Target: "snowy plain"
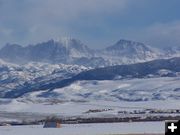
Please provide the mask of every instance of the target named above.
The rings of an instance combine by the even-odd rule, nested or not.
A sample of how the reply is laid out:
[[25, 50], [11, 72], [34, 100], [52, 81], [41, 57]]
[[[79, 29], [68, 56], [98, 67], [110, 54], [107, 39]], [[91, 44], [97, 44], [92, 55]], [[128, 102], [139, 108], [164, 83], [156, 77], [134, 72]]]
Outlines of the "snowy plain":
[[137, 79], [113, 80], [104, 80], [100, 81], [96, 80], [84, 81], [77, 81], [68, 86], [62, 88], [58, 88], [53, 90], [47, 90], [32, 92], [27, 93], [24, 97], [24, 98], [28, 98], [33, 99], [37, 97], [39, 99], [40, 97], [51, 98], [59, 98], [57, 99], [68, 101], [66, 100], [87, 101], [95, 101], [99, 100], [106, 101], [113, 101], [117, 102], [126, 101], [147, 101], [168, 100], [180, 100], [180, 78], [178, 77], [161, 77], [157, 78], [147, 78]]
[[133, 122], [131, 123], [112, 123], [92, 124], [64, 124], [63, 123], [62, 128], [48, 129], [43, 128], [43, 126], [37, 126], [33, 125], [27, 126], [12, 126], [14, 127], [8, 126], [4, 127], [0, 127], [0, 135], [100, 135], [127, 134], [164, 134], [165, 129], [164, 122]]
[[[66, 87], [53, 90], [52, 92], [56, 93], [61, 96], [53, 97], [42, 98], [37, 96], [45, 91], [32, 92], [28, 94], [23, 97], [14, 99], [0, 99], [0, 117], [2, 121], [16, 121], [34, 118], [38, 118], [56, 115], [58, 116], [69, 117], [77, 116], [86, 117], [107, 117], [122, 116], [117, 113], [120, 111], [127, 111], [149, 109], [162, 109], [160, 110], [179, 109], [180, 107], [180, 79], [177, 77], [165, 77], [161, 78], [157, 78], [135, 79], [128, 80], [104, 81], [78, 81]], [[61, 129], [43, 129], [42, 125], [36, 126], [37, 125], [23, 126], [10, 126], [0, 127], [0, 135], [60, 135], [98, 135], [121, 134], [150, 134], [154, 133], [160, 134], [164, 134], [164, 122], [163, 121], [159, 122], [137, 122], [119, 123], [87, 124], [63, 124]], [[96, 113], [86, 113], [87, 111], [99, 109], [101, 110], [106, 109], [109, 111], [98, 112]], [[61, 99], [60, 101], [56, 102], [55, 98], [56, 99]], [[87, 97], [86, 98], [87, 93], [92, 93]], [[116, 95], [120, 97], [125, 97], [120, 99]], [[126, 118], [129, 115], [125, 115]]]

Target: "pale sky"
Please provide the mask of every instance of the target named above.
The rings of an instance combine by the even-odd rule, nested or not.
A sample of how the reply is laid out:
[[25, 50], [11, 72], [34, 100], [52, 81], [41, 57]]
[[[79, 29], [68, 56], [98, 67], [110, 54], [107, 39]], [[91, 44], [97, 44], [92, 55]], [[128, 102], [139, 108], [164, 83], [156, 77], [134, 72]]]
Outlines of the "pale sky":
[[4, 46], [7, 43], [17, 43], [21, 45], [35, 44], [39, 42], [46, 41], [53, 38], [68, 37], [76, 38], [80, 40], [91, 48], [103, 48], [113, 44], [121, 39], [127, 39], [142, 42], [149, 45], [157, 47], [174, 46], [180, 46], [180, 0], [0, 0], [0, 47]]

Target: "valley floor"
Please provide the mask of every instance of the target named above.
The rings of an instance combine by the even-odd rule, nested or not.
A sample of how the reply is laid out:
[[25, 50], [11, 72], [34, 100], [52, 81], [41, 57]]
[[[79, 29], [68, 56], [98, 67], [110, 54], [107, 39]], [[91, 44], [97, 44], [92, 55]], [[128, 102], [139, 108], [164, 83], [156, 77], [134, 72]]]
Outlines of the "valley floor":
[[[76, 82], [69, 86], [54, 90], [55, 93], [62, 96], [54, 97], [40, 97], [36, 95], [44, 93], [41, 91], [30, 93], [24, 97], [13, 99], [0, 99], [0, 123], [24, 122], [45, 120], [49, 116], [55, 116], [61, 119], [71, 119], [81, 118], [85, 119], [92, 118], [99, 118], [103, 119], [108, 118], [128, 118], [128, 122], [121, 121], [121, 123], [113, 123], [71, 124], [63, 124], [61, 129], [43, 129], [42, 125], [14, 126], [5, 126], [0, 127], [0, 135], [59, 135], [57, 134], [66, 135], [95, 135], [140, 134], [164, 134], [164, 124], [163, 120], [168, 119], [180, 117], [180, 78], [177, 77], [173, 78], [161, 78], [139, 79], [128, 80], [108, 81], [82, 81]], [[132, 122], [132, 118], [136, 118], [135, 121], [144, 121], [142, 122]], [[155, 118], [153, 122], [144, 122], [147, 121], [151, 121], [151, 118]], [[158, 120], [162, 122], [154, 122]], [[164, 119], [160, 118], [165, 117]], [[87, 93], [91, 92], [91, 94]], [[70, 99], [72, 100], [65, 100]]]
[[58, 134], [65, 135], [109, 135], [128, 134], [149, 134], [147, 135], [156, 134], [164, 134], [165, 129], [164, 122], [133, 122], [129, 123], [112, 123], [92, 124], [63, 124], [61, 128], [51, 129], [46, 129], [41, 126], [32, 125], [28, 126], [12, 126], [0, 127], [0, 135], [60, 135]]
[[[102, 120], [106, 118], [109, 122], [114, 122], [113, 118], [120, 118], [117, 122], [132, 121], [136, 121], [165, 120], [165, 119], [178, 118], [180, 117], [180, 112], [179, 108], [180, 108], [179, 100], [152, 101], [132, 102], [120, 102], [102, 101], [80, 102], [67, 102], [55, 104], [39, 103], [25, 103], [14, 100], [10, 103], [0, 105], [0, 123], [5, 122], [11, 123], [14, 122], [25, 122], [41, 120], [45, 120], [49, 116], [55, 116], [58, 118], [68, 120], [73, 120], [74, 122], [78, 122], [75, 120], [81, 118], [82, 121], [85, 121], [90, 118], [96, 118], [96, 120]], [[165, 117], [164, 120], [162, 117]], [[94, 121], [97, 122], [99, 121]]]

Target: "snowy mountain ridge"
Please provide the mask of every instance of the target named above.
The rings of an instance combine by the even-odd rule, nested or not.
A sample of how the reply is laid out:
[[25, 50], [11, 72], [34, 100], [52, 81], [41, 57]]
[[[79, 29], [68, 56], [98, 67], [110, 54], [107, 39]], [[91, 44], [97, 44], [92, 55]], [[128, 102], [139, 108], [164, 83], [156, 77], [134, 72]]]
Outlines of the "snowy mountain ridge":
[[102, 52], [102, 57], [106, 59], [106, 60], [110, 59], [112, 65], [119, 65], [119, 63], [124, 64], [130, 64], [142, 62], [148, 61], [161, 58], [161, 56], [162, 54], [156, 49], [139, 42], [132, 41], [126, 40], [119, 40], [117, 43], [109, 47], [105, 48]]
[[[44, 62], [54, 64], [62, 63], [65, 64], [70, 64], [83, 65], [89, 67], [102, 67], [114, 65], [129, 64], [144, 62], [156, 59], [165, 58], [169, 58], [180, 55], [180, 51], [173, 49], [171, 51], [159, 50], [155, 48], [150, 47], [142, 43], [128, 40], [120, 40], [115, 44], [104, 49], [98, 50], [94, 50], [89, 48], [85, 45], [79, 40], [71, 38], [62, 38], [64, 39], [53, 40], [53, 39], [46, 42], [39, 43], [35, 45], [29, 45], [25, 47], [15, 44], [8, 44], [0, 50], [0, 58], [6, 61], [18, 64], [26, 63], [31, 62]], [[11, 50], [11, 53], [8, 51]]]
[[[97, 80], [101, 81], [108, 80], [115, 81], [119, 80], [140, 79], [157, 78], [162, 77], [167, 77], [178, 78], [180, 75], [180, 58], [174, 58], [170, 59], [156, 60], [148, 62], [135, 64], [125, 65], [113, 66], [101, 68], [93, 69], [87, 68], [83, 66], [74, 65], [54, 64], [54, 65], [46, 63], [30, 63], [22, 66], [16, 65], [10, 65], [4, 62], [0, 67], [0, 98], [16, 98], [21, 97], [30, 93], [41, 93], [43, 97], [47, 97], [51, 96], [52, 98], [63, 95], [61, 92], [61, 95], [51, 92], [55, 89], [63, 88], [71, 86], [78, 81], [92, 81]], [[80, 88], [76, 87], [70, 87], [75, 90]], [[179, 87], [177, 87], [178, 92], [179, 91]]]
[[71, 77], [83, 71], [89, 70], [90, 69], [83, 66], [73, 65], [58, 64], [38, 63], [33, 62], [23, 65], [18, 65], [5, 62], [1, 60], [0, 61], [0, 94], [2, 97], [4, 93], [10, 91], [11, 91], [15, 92], [17, 88], [18, 89], [26, 87], [30, 87], [32, 89], [42, 84], [51, 83], [63, 80]]

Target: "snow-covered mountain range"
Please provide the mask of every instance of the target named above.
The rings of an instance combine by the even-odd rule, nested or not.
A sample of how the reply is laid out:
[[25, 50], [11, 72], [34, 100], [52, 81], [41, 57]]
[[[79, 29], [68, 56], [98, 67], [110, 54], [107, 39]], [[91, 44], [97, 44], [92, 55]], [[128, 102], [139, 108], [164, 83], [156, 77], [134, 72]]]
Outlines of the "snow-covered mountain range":
[[[112, 81], [128, 79], [142, 79], [164, 77], [180, 77], [180, 47], [167, 48], [162, 50], [150, 47], [142, 43], [125, 40], [121, 40], [113, 45], [101, 50], [94, 50], [89, 48], [80, 41], [75, 39], [65, 38], [66, 39], [52, 40], [34, 45], [23, 47], [19, 45], [9, 44], [0, 49], [0, 98], [11, 98], [28, 97], [34, 95], [38, 97], [56, 97], [66, 99], [66, 98], [62, 92], [53, 92], [57, 89], [63, 89], [67, 87], [71, 88], [75, 90], [80, 87], [84, 88], [87, 84], [75, 85], [80, 81], [87, 81], [94, 82], [94, 80], [104, 81], [105, 80], [110, 80]], [[72, 98], [82, 95], [83, 99], [89, 95], [93, 95], [90, 88], [84, 96], [80, 91], [75, 93]], [[179, 91], [179, 86], [176, 87], [173, 83], [173, 89]], [[98, 99], [96, 93], [95, 96], [90, 98]], [[74, 89], [70, 86], [76, 87]], [[153, 84], [154, 86], [154, 81], [152, 79]], [[98, 85], [95, 86], [99, 89]], [[105, 95], [103, 98], [106, 99]]]
[[57, 64], [61, 63], [66, 64], [71, 64], [82, 65], [90, 67], [101, 67], [113, 65], [127, 64], [131, 64], [140, 62], [144, 62], [156, 59], [163, 58], [168, 58], [176, 56], [180, 56], [180, 48], [173, 48], [165, 50], [161, 50], [154, 48], [148, 46], [142, 43], [126, 40], [120, 40], [115, 44], [104, 49], [98, 50], [94, 50], [89, 48], [85, 45], [79, 40], [70, 38], [64, 38], [59, 40], [50, 40], [46, 42], [39, 43], [35, 45], [30, 45], [23, 47], [21, 45], [13, 44], [8, 44], [0, 50], [0, 58], [6, 61], [18, 64], [26, 63], [31, 62], [43, 62]]
[[55, 63], [74, 64], [73, 62], [77, 59], [84, 57], [92, 57], [92, 51], [86, 46], [82, 44], [79, 40], [71, 39], [63, 39], [58, 41], [52, 40], [34, 45], [31, 45], [24, 47], [21, 46], [16, 44], [8, 44], [0, 50], [0, 57], [5, 60], [11, 62], [18, 64], [27, 63], [31, 61], [36, 62], [42, 62]]
[[[31, 63], [21, 66], [13, 64], [6, 63], [1, 60], [0, 73], [0, 98], [16, 98], [21, 97], [30, 93], [36, 92], [40, 92], [42, 97], [58, 97], [62, 95], [52, 92], [56, 89], [70, 86], [78, 81], [87, 80], [92, 81], [97, 80], [101, 81], [108, 80], [116, 81], [117, 80], [122, 80], [126, 79], [126, 80], [139, 78], [140, 79], [154, 78], [165, 77], [180, 77], [180, 58], [174, 58], [170, 59], [155, 60], [148, 62], [135, 64], [125, 65], [113, 66], [101, 68], [93, 69], [87, 68], [83, 66], [73, 65], [56, 64], [38, 63]], [[89, 89], [88, 93], [91, 93], [91, 89]], [[71, 87], [72, 89], [76, 89], [76, 87]], [[179, 87], [174, 88], [179, 90]], [[96, 86], [98, 90], [98, 85], [96, 85]], [[77, 93], [80, 94], [82, 93]]]

